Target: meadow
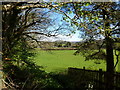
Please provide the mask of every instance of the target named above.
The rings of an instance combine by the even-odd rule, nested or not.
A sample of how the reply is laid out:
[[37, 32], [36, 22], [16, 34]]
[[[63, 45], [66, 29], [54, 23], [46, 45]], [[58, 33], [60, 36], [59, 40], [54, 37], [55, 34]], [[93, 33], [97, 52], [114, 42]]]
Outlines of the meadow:
[[[43, 66], [43, 69], [47, 72], [58, 72], [66, 70], [69, 67], [81, 68], [85, 67], [87, 69], [93, 70], [97, 70], [101, 69], [105, 71], [106, 65], [105, 61], [101, 60], [98, 61], [94, 60], [85, 61], [85, 59], [81, 54], [79, 55], [73, 55], [75, 51], [76, 50], [55, 50], [47, 51], [39, 50], [35, 50], [36, 54], [37, 53], [35, 57], [35, 61], [37, 65], [42, 66]], [[97, 62], [101, 64], [97, 64], [94, 62]]]

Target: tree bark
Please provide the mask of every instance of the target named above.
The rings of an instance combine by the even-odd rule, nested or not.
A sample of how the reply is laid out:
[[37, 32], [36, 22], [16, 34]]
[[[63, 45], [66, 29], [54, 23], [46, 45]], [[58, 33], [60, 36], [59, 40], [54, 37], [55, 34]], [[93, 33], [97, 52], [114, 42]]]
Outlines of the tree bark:
[[113, 45], [111, 44], [113, 44], [112, 40], [108, 35], [105, 40], [106, 40], [106, 65], [107, 63], [106, 69], [107, 73], [106, 71], [106, 89], [109, 90], [113, 90], [114, 80], [114, 74], [113, 76], [114, 72], [114, 62], [113, 49]]
[[105, 35], [106, 49], [106, 76], [105, 80], [106, 86], [105, 84], [106, 89], [104, 90], [113, 90], [114, 80], [114, 61], [113, 46], [113, 42], [112, 37], [110, 33], [110, 25], [109, 20], [110, 18], [106, 10], [106, 9], [101, 10], [103, 11], [103, 15], [104, 25]]

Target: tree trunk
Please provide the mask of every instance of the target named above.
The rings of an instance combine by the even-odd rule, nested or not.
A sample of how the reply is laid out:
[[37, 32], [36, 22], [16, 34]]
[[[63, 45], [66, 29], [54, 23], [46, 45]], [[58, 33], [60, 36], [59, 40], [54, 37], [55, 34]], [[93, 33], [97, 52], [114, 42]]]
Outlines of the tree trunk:
[[106, 71], [106, 86], [107, 90], [112, 90], [113, 89], [114, 81], [114, 74], [113, 76], [114, 72], [114, 62], [113, 49], [113, 45], [111, 44], [113, 44], [112, 40], [109, 36], [109, 34], [106, 38], [106, 65], [107, 63], [106, 69], [107, 73]]
[[101, 10], [103, 11], [103, 16], [104, 24], [105, 36], [106, 50], [106, 81], [105, 79], [106, 85], [106, 89], [104, 90], [113, 90], [114, 80], [114, 74], [113, 76], [114, 72], [114, 59], [113, 48], [113, 44], [112, 37], [110, 33], [111, 29], [110, 31], [110, 25], [109, 20], [110, 18], [106, 10], [106, 9]]

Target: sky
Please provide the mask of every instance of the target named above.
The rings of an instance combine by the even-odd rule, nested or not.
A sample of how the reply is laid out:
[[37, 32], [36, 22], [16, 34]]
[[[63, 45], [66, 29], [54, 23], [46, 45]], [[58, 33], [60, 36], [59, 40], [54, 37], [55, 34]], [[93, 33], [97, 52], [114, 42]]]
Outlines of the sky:
[[[57, 40], [70, 41], [70, 42], [77, 42], [83, 40], [79, 36], [80, 34], [79, 34], [79, 31], [76, 31], [75, 33], [71, 33], [70, 30], [75, 30], [75, 28], [72, 27], [71, 26], [69, 27], [70, 28], [70, 30], [68, 29], [68, 30], [64, 30], [63, 33], [60, 34], [57, 36], [56, 37], [47, 37], [42, 39], [41, 41], [57, 41]], [[62, 14], [58, 14], [59, 13], [51, 12], [49, 14], [50, 15], [50, 18], [54, 20], [55, 19], [55, 25], [54, 25], [56, 28], [58, 28], [60, 24], [61, 25], [62, 24], [62, 27], [68, 27], [66, 26], [66, 22], [65, 21], [64, 22], [62, 18], [63, 16]], [[48, 29], [54, 29], [54, 27], [50, 27]], [[49, 11], [48, 9], [45, 9], [46, 12]], [[69, 34], [70, 33], [70, 36], [68, 36], [66, 34]], [[71, 14], [71, 18], [73, 16], [73, 14]], [[67, 24], [69, 24], [68, 22]], [[65, 35], [64, 35], [65, 34]]]
[[[60, 1], [58, 2], [62, 1], [60, 2], [66, 1], [70, 1], [77, 2], [84, 1], [88, 2], [90, 1], [103, 2], [110, 2], [111, 1], [116, 2], [120, 0], [42, 0], [46, 2], [55, 1], [53, 2]], [[38, 0], [38, 1], [39, 1], [40, 0]]]
[[75, 32], [77, 33], [70, 35], [72, 36], [59, 35], [55, 37], [46, 37], [41, 39], [40, 41], [48, 41], [52, 42], [62, 40], [63, 41], [76, 42], [82, 41], [81, 37], [80, 39], [79, 36], [79, 32]]
[[[67, 23], [67, 26], [65, 20], [64, 21], [62, 17], [64, 16], [62, 14], [58, 13], [56, 13], [52, 11], [48, 9], [42, 9], [43, 14], [45, 12], [51, 11], [52, 12], [49, 12], [48, 16], [45, 16], [52, 19], [52, 20], [56, 20], [54, 21], [54, 25], [52, 25], [46, 29], [45, 28], [46, 31], [45, 32], [50, 30], [51, 31], [57, 29], [61, 24], [61, 27], [66, 27], [64, 28], [69, 27], [69, 30], [68, 28], [63, 30], [61, 30], [61, 33], [60, 31], [57, 37], [48, 37], [44, 38], [44, 37], [39, 40], [42, 41], [57, 41], [58, 40], [69, 41], [73, 42], [74, 41], [82, 41], [82, 38], [80, 38], [81, 33], [80, 35], [81, 32], [77, 30], [77, 29], [72, 27], [71, 25], [70, 27], [70, 23]], [[71, 17], [74, 17], [74, 14], [72, 13], [68, 15]], [[103, 38], [102, 36], [98, 38], [95, 37], [96, 39]], [[70, 33], [70, 31], [72, 32], [73, 31], [77, 31], [74, 33]], [[81, 21], [83, 20], [82, 18]], [[40, 30], [42, 29], [37, 29]], [[53, 35], [53, 32], [52, 33]], [[67, 35], [68, 34], [70, 35]]]

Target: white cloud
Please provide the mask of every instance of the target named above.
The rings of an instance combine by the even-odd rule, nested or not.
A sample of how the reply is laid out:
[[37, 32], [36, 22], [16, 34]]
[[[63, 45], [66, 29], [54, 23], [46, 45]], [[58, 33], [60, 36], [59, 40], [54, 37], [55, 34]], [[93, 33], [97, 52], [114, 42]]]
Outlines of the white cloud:
[[71, 41], [69, 42], [77, 41], [81, 41], [82, 39], [78, 37], [78, 33], [72, 35], [71, 36], [59, 35], [55, 37], [43, 37], [43, 35], [41, 39], [40, 37], [40, 41], [51, 41], [51, 42], [59, 40], [66, 41]]

